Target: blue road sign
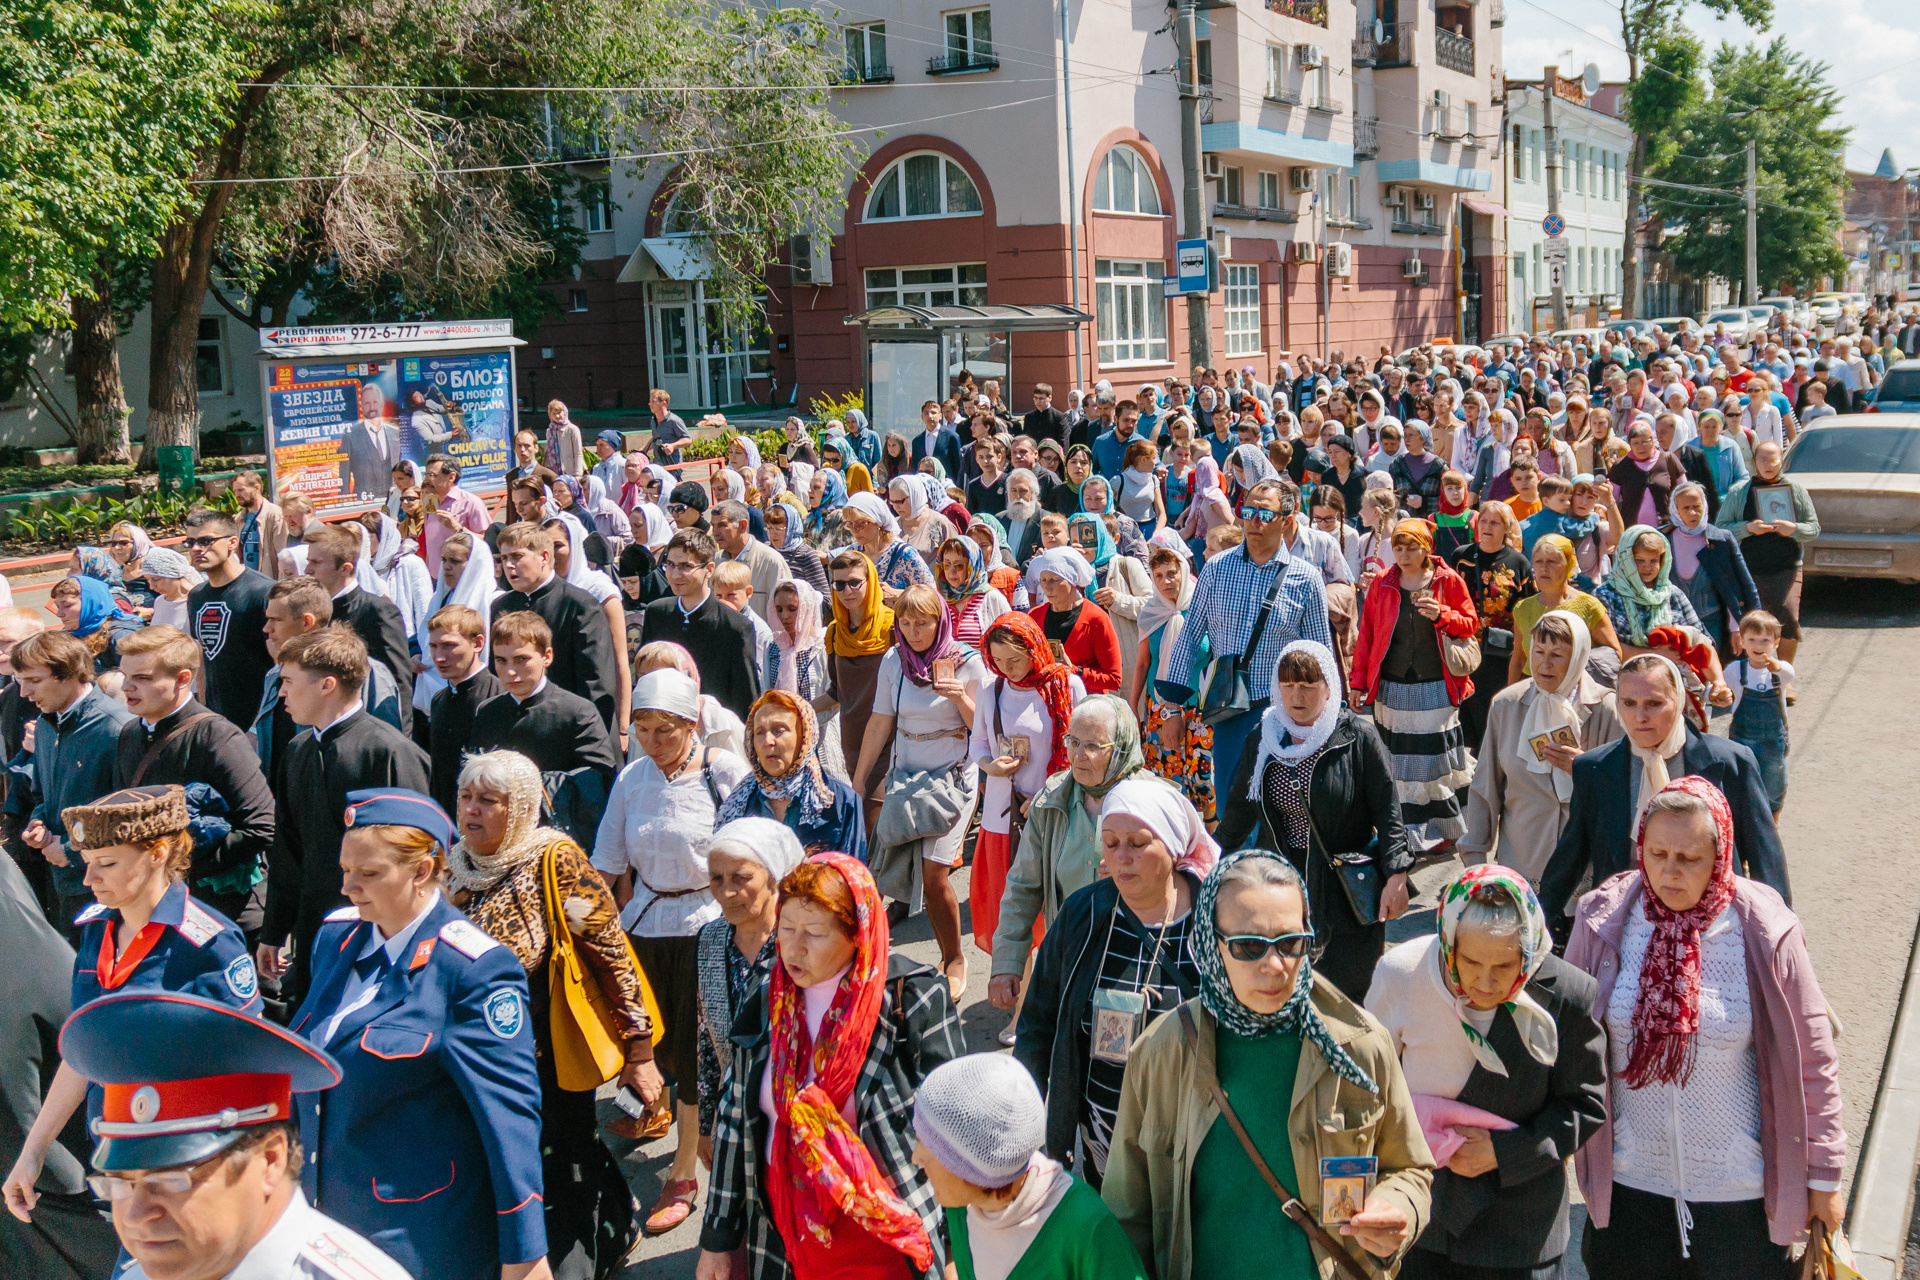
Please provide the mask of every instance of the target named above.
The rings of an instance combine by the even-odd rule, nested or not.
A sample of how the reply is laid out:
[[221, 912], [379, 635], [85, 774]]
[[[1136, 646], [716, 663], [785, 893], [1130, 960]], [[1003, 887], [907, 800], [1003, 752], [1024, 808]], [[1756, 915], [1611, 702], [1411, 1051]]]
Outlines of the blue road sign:
[[1176, 244], [1178, 292], [1182, 294], [1209, 294], [1210, 289], [1208, 259], [1209, 255], [1208, 241], [1202, 238], [1177, 240]]
[[1549, 236], [1561, 236], [1565, 230], [1564, 218], [1558, 214], [1547, 214], [1543, 220], [1542, 225], [1545, 234]]

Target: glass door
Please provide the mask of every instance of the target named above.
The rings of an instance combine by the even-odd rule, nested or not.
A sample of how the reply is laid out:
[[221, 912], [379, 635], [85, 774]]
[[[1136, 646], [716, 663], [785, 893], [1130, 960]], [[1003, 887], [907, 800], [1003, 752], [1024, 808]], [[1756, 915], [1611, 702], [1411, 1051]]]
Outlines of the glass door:
[[651, 309], [653, 334], [653, 384], [667, 391], [674, 406], [690, 408], [703, 402], [698, 392], [693, 367], [696, 314], [687, 284], [654, 286], [654, 302]]

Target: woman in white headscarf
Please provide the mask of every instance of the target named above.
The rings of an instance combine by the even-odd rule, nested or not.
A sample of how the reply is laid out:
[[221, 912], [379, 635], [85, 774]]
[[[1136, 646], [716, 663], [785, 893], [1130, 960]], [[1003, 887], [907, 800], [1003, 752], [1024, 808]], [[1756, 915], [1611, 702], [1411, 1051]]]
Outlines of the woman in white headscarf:
[[1081, 677], [1090, 693], [1117, 693], [1121, 686], [1123, 667], [1119, 642], [1111, 620], [1104, 609], [1086, 598], [1085, 591], [1094, 581], [1094, 568], [1080, 552], [1070, 547], [1054, 547], [1033, 558], [1032, 569], [1046, 602], [1031, 611], [1049, 644], [1075, 674]]
[[[620, 586], [610, 574], [590, 568], [585, 548], [587, 533], [579, 518], [571, 513], [560, 513], [543, 522], [549, 533], [564, 529], [565, 537], [555, 537], [554, 569], [566, 582], [588, 593], [599, 603], [614, 637], [626, 637], [626, 617]], [[630, 695], [633, 681], [627, 645], [620, 643], [613, 646], [616, 669], [616, 706], [625, 706]], [[555, 637], [555, 644], [566, 643], [567, 638]], [[626, 734], [623, 726], [621, 734], [623, 747]]]
[[415, 635], [420, 664], [413, 686], [412, 706], [430, 713], [433, 696], [448, 686], [433, 664], [430, 654], [429, 623], [444, 606], [457, 605], [473, 609], [481, 618], [481, 665], [490, 664], [490, 631], [492, 602], [500, 593], [496, 583], [493, 556], [484, 539], [463, 530], [450, 535], [441, 546], [440, 583], [427, 604]]
[[1566, 823], [1573, 790], [1571, 767], [1574, 757], [1623, 736], [1612, 694], [1586, 672], [1593, 641], [1587, 623], [1574, 613], [1555, 609], [1544, 614], [1530, 632], [1531, 676], [1500, 691], [1488, 706], [1487, 723], [1467, 801], [1465, 835], [1458, 844], [1462, 855], [1498, 854], [1490, 860], [1515, 870], [1536, 887]]
[[[405, 632], [410, 636], [418, 633], [427, 616], [427, 605], [433, 594], [433, 585], [425, 565], [417, 555], [408, 552], [393, 517], [383, 512], [364, 512], [356, 522], [361, 532], [361, 555], [356, 566], [356, 577], [360, 588], [390, 599], [399, 611]], [[377, 544], [368, 524], [376, 518], [379, 528]]]
[[855, 546], [872, 561], [880, 581], [883, 603], [890, 605], [908, 587], [916, 585], [934, 586], [936, 582], [928, 561], [900, 537], [900, 522], [886, 500], [876, 493], [865, 492], [851, 495], [843, 509], [843, 527], [852, 535]]
[[593, 519], [596, 530], [609, 542], [609, 562], [617, 558], [619, 550], [634, 538], [629, 518], [608, 495], [606, 486], [599, 476], [589, 474], [585, 483], [585, 512]]
[[756, 473], [761, 464], [761, 456], [756, 442], [745, 434], [736, 434], [728, 444], [726, 458], [729, 466], [745, 475]]
[[1195, 650], [1190, 671], [1174, 674], [1170, 665], [1196, 585], [1185, 546], [1165, 529], [1168, 541], [1163, 544], [1158, 533], [1148, 563], [1154, 591], [1141, 610], [1139, 621], [1140, 642], [1128, 699], [1142, 723], [1142, 747], [1148, 770], [1176, 786], [1202, 816], [1211, 820], [1217, 808], [1213, 779], [1213, 729], [1198, 717], [1198, 693], [1181, 705], [1166, 702], [1157, 691], [1162, 681], [1197, 690], [1204, 686], [1200, 677], [1211, 657], [1210, 644], [1204, 639]]
[[899, 535], [928, 565], [936, 564], [940, 547], [958, 534], [953, 525], [930, 503], [930, 490], [941, 487], [937, 481], [929, 485], [927, 478], [917, 474], [897, 476], [889, 482], [885, 500], [900, 525]]
[[814, 707], [819, 725], [818, 755], [827, 775], [845, 780], [848, 773], [839, 731], [838, 704], [831, 693], [826, 650], [822, 594], [805, 580], [796, 578], [781, 581], [772, 592], [768, 618], [773, 638], [768, 647], [766, 669], [762, 674], [762, 688], [792, 693]]

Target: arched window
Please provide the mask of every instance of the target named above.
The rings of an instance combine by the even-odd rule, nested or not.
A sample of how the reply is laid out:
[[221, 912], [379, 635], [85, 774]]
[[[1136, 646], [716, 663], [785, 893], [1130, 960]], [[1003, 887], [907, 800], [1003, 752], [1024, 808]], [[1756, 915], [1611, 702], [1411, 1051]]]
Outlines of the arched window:
[[1109, 150], [1098, 172], [1094, 189], [1093, 208], [1100, 211], [1160, 215], [1162, 211], [1154, 178], [1146, 159], [1128, 146], [1116, 145]]
[[661, 219], [661, 235], [668, 237], [701, 235], [708, 230], [704, 194], [690, 186], [681, 186], [671, 197]]
[[959, 163], [938, 153], [926, 152], [907, 156], [889, 166], [871, 188], [866, 215], [867, 220], [907, 219], [977, 214], [983, 210], [977, 187]]

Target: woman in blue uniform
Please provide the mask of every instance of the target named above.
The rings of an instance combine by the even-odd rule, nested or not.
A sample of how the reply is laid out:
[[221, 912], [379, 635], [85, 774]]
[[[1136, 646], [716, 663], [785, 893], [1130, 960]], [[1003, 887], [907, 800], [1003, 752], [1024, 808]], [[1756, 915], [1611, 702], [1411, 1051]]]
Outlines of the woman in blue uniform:
[[[70, 850], [85, 860], [85, 884], [97, 900], [75, 917], [81, 933], [72, 982], [71, 1007], [75, 1012], [107, 993], [146, 989], [186, 993], [220, 1002], [257, 1016], [263, 1005], [243, 932], [228, 918], [190, 896], [184, 878], [191, 864], [192, 846], [184, 789], [172, 785], [127, 789], [109, 794], [93, 804], [62, 809]], [[8, 1209], [25, 1221], [37, 1197], [34, 1189], [49, 1147], [84, 1100], [89, 1121], [99, 1118], [102, 1091], [63, 1062], [3, 1189]]]
[[303, 1144], [313, 1154], [302, 1178], [314, 1206], [363, 1235], [423, 1280], [547, 1280], [540, 1144], [540, 1096], [524, 971], [513, 954], [475, 927], [439, 890], [453, 826], [439, 806], [418, 791], [385, 789], [350, 791], [340, 858], [344, 893], [352, 905], [330, 914], [314, 941], [312, 986], [291, 1028], [338, 1060], [345, 1078], [333, 1090], [298, 1097]]

